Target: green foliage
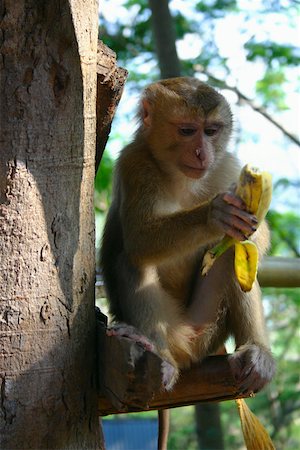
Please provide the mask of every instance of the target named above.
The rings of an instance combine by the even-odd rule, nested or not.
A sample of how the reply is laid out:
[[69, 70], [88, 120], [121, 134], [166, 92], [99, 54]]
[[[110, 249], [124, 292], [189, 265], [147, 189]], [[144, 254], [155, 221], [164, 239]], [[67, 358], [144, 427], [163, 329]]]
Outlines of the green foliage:
[[273, 255], [283, 255], [293, 257], [300, 257], [300, 216], [295, 213], [291, 211], [285, 213], [281, 213], [271, 210], [268, 214], [268, 220], [272, 230], [271, 253]]
[[179, 12], [177, 12], [174, 16], [174, 22], [176, 35], [177, 39], [182, 39], [186, 33], [190, 33], [191, 31], [191, 21], [187, 20], [185, 16]]
[[257, 81], [256, 86], [257, 93], [261, 96], [264, 101], [268, 103], [269, 106], [273, 106], [276, 108], [281, 110], [288, 109], [288, 107], [285, 101], [285, 93], [282, 87], [286, 81], [286, 75], [282, 69], [269, 69], [261, 80]]
[[259, 59], [264, 60], [269, 66], [288, 65], [295, 66], [299, 65], [300, 61], [300, 56], [298, 48], [292, 45], [284, 45], [269, 41], [261, 42], [256, 42], [254, 38], [245, 44], [245, 49], [247, 53], [247, 59], [250, 61], [255, 61]]
[[210, 1], [203, 1], [197, 2], [196, 6], [195, 7], [196, 10], [214, 18], [221, 17], [223, 17], [225, 12], [230, 11], [237, 11], [238, 9], [237, 1], [235, 0], [212, 0]]
[[168, 448], [174, 450], [180, 450], [184, 449], [193, 450], [198, 450], [196, 431], [194, 416], [194, 409], [191, 405], [187, 407], [178, 408], [171, 410], [171, 419], [170, 434], [168, 444]]
[[[212, 73], [218, 68], [222, 68], [225, 76], [231, 72], [227, 57], [221, 56], [214, 39], [215, 27], [220, 20], [228, 16], [240, 18], [241, 26], [241, 36], [247, 32], [249, 26], [248, 22], [257, 17], [262, 28], [268, 12], [275, 13], [284, 12], [293, 29], [297, 26], [295, 18], [295, 3], [271, 0], [257, 3], [257, 10], [244, 11], [242, 2], [238, 0], [202, 0], [194, 3], [194, 16], [187, 15], [184, 10], [172, 10], [177, 39], [182, 39], [188, 33], [197, 33], [203, 40], [204, 44], [200, 55], [194, 61], [182, 61], [182, 75], [195, 75], [195, 65], [200, 65], [206, 70]], [[129, 70], [129, 80], [143, 85], [145, 80], [151, 81], [159, 76], [159, 71], [155, 59], [155, 50], [151, 27], [151, 12], [147, 0], [124, 0], [124, 6], [129, 13], [129, 17], [124, 24], [119, 19], [112, 25], [102, 18], [99, 30], [100, 38], [117, 53], [120, 64], [126, 66]], [[298, 66], [300, 61], [299, 52], [295, 46], [271, 40], [266, 29], [266, 37], [262, 40], [252, 37], [244, 43], [245, 56], [249, 62], [263, 62], [266, 71], [256, 86], [257, 94], [264, 106], [270, 106], [276, 110], [283, 110], [287, 108], [285, 88], [287, 80], [284, 68]], [[141, 69], [144, 63], [151, 63], [151, 69], [145, 72]]]
[[110, 202], [111, 197], [112, 185], [112, 179], [113, 165], [114, 163], [112, 158], [108, 152], [104, 152], [98, 171], [95, 178], [95, 208], [96, 212], [105, 212], [107, 209]]
[[253, 401], [256, 414], [264, 414], [264, 410], [270, 412], [265, 415], [265, 420], [276, 446], [277, 450], [297, 450], [300, 448], [299, 423], [297, 432], [297, 418], [300, 405], [299, 372], [299, 340], [298, 333], [300, 325], [299, 309], [300, 295], [300, 288], [284, 289], [265, 288], [263, 290], [265, 301], [268, 305], [270, 309], [268, 316], [268, 325], [271, 332], [271, 345], [277, 364], [277, 371], [273, 381], [268, 388], [259, 394]]
[[261, 96], [263, 101], [269, 105], [281, 110], [288, 109], [285, 99], [284, 85], [287, 81], [285, 67], [289, 66], [293, 67], [299, 65], [300, 61], [300, 55], [298, 50], [295, 46], [291, 45], [277, 44], [279, 43], [268, 41], [262, 42], [258, 42], [253, 38], [245, 44], [244, 48], [245, 48], [248, 61], [263, 61], [266, 65], [266, 70], [263, 78], [258, 81], [256, 85], [257, 93]]

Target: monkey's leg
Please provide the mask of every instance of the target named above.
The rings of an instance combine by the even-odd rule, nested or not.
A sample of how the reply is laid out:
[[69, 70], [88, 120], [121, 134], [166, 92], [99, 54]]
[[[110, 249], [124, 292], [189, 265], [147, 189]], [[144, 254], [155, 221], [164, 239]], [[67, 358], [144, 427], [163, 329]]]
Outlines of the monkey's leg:
[[270, 351], [268, 341], [264, 319], [260, 289], [257, 281], [249, 293], [242, 293], [237, 285], [234, 286], [235, 293], [231, 296], [229, 308], [230, 312], [230, 328], [234, 335], [237, 349], [234, 354], [229, 357], [229, 362], [236, 381], [241, 392], [247, 393], [252, 392], [257, 392], [263, 388], [272, 378], [275, 372], [275, 362]]
[[206, 276], [201, 275], [199, 267], [194, 289], [192, 295], [190, 303], [187, 310], [187, 320], [199, 331], [216, 322], [221, 301], [226, 296], [226, 285], [232, 281], [230, 281], [234, 275], [233, 272], [233, 251], [230, 249], [216, 260], [214, 264]]

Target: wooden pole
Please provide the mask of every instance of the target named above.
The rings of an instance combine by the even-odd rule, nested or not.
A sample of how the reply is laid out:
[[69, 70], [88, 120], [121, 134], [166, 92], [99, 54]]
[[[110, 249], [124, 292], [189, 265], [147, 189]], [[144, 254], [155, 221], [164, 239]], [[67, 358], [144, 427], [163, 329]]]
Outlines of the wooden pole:
[[261, 287], [280, 287], [285, 288], [296, 287], [300, 287], [300, 258], [272, 257], [265, 257], [263, 260], [258, 272], [258, 280]]
[[245, 397], [237, 388], [230, 369], [227, 355], [213, 356], [206, 358], [201, 364], [195, 365], [190, 369], [182, 371], [180, 378], [172, 391], [168, 392], [163, 389], [162, 370], [163, 360], [153, 353], [147, 351], [139, 344], [125, 337], [115, 336], [107, 336], [105, 324], [98, 321], [98, 345], [101, 350], [99, 361], [99, 380], [100, 392], [98, 400], [98, 411], [101, 416], [112, 414], [171, 408], [210, 401], [220, 401]]

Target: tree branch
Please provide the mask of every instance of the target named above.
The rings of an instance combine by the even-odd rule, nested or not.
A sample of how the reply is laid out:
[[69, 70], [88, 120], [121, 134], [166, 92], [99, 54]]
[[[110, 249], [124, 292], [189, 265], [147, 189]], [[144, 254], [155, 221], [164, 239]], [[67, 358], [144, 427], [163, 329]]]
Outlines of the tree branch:
[[215, 77], [211, 74], [202, 66], [196, 65], [195, 69], [199, 72], [203, 73], [212, 81], [218, 85], [224, 88], [235, 92], [239, 99], [243, 101], [249, 105], [252, 109], [260, 114], [273, 124], [276, 127], [287, 137], [293, 142], [300, 147], [300, 141], [294, 134], [290, 132], [282, 125], [278, 122], [262, 107], [255, 104], [254, 101], [245, 95], [236, 87], [228, 85], [226, 82]]
[[106, 46], [100, 41], [98, 41], [97, 64], [97, 95], [96, 112], [97, 120], [96, 151], [95, 172], [97, 172], [102, 156], [105, 147], [107, 142], [111, 127], [111, 125], [116, 109], [121, 97], [127, 76], [127, 70], [117, 66], [116, 55], [113, 51]]

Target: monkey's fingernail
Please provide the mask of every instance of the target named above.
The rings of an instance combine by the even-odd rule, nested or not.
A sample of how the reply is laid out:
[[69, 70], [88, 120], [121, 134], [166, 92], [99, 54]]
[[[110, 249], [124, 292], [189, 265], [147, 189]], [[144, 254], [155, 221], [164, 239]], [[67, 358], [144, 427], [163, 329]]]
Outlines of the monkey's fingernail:
[[253, 222], [251, 223], [258, 224], [258, 220], [257, 220], [256, 216], [252, 216], [251, 221]]
[[253, 226], [251, 228], [254, 233], [257, 229], [257, 227]]

